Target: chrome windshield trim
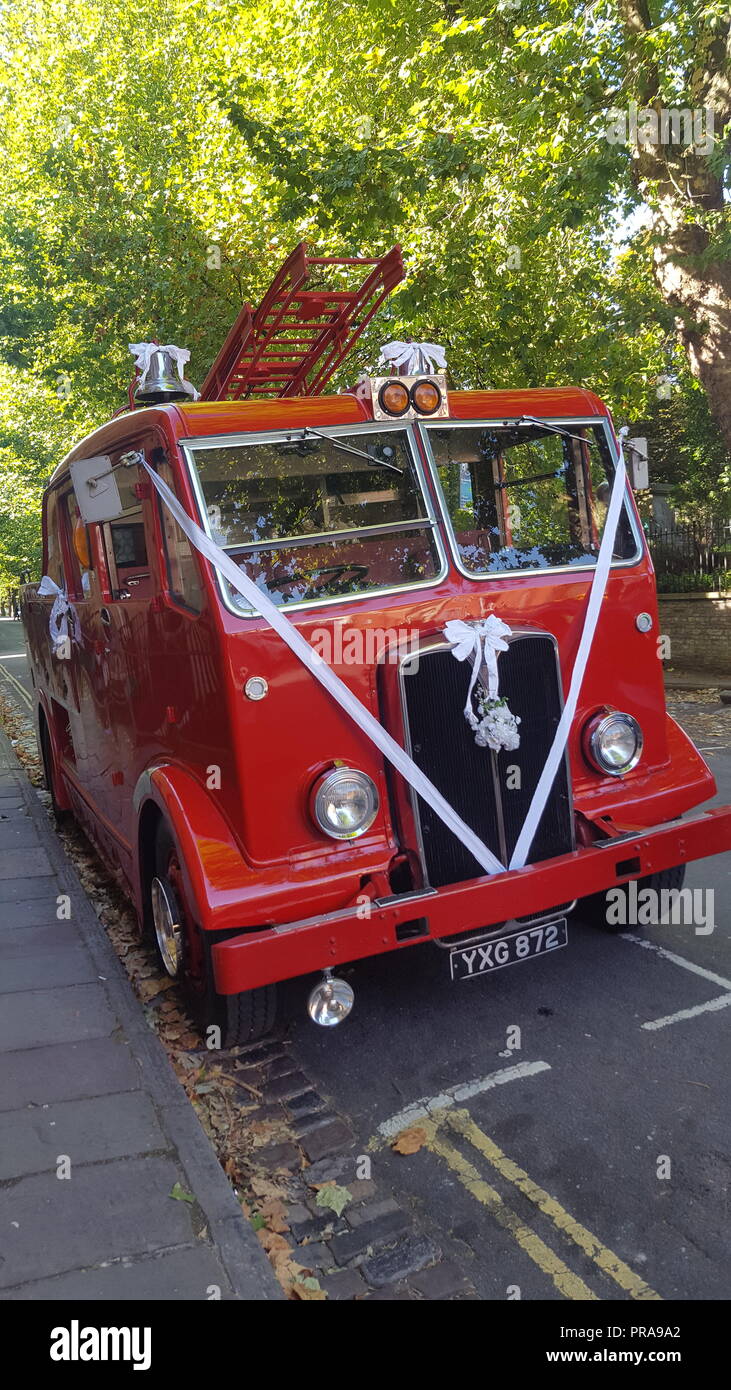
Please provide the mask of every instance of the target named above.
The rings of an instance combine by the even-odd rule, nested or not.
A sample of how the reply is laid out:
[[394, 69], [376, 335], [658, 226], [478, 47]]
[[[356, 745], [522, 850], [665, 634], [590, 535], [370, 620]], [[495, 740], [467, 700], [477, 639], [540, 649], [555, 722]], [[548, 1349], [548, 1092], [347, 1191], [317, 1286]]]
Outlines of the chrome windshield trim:
[[[425, 508], [424, 515], [406, 523], [394, 523], [401, 530], [426, 530], [435, 540], [438, 563], [437, 573], [424, 580], [370, 589], [356, 593], [279, 605], [280, 611], [287, 613], [314, 610], [436, 587], [443, 582], [449, 571], [447, 554], [424, 468], [411, 423], [402, 421], [386, 422], [370, 422], [318, 427], [319, 434], [337, 438], [358, 435], [400, 431], [404, 433]], [[230, 434], [178, 440], [196, 500], [201, 528], [213, 539], [204, 496], [193, 452], [197, 449], [243, 446], [280, 441], [284, 442], [306, 427], [260, 432]], [[245, 611], [230, 599], [226, 583], [216, 568], [216, 583], [223, 606], [234, 616], [242, 620], [259, 619], [261, 615], [258, 610]], [[380, 531], [381, 527], [363, 528], [341, 533], [322, 533], [328, 542], [340, 539], [344, 536]], [[285, 548], [286, 541], [277, 541], [240, 546], [240, 551]], [[299, 543], [312, 542], [313, 537], [298, 538]], [[384, 530], [391, 533], [396, 527], [388, 525]]]
[[[596, 564], [571, 564], [495, 571], [469, 570], [463, 564], [445, 495], [440, 480], [435, 456], [428, 436], [432, 429], [473, 428], [503, 428], [514, 421], [510, 417], [480, 419], [456, 420], [415, 421], [429, 464], [430, 475], [442, 512], [452, 560], [460, 575], [474, 582], [489, 582], [538, 575], [552, 575], [566, 573], [594, 573]], [[539, 422], [547, 425], [589, 427], [601, 426], [615, 469], [619, 456], [606, 417], [598, 415], [587, 417], [535, 417]], [[646, 541], [638, 525], [634, 509], [628, 502], [630, 487], [627, 479], [624, 507], [635, 542], [635, 553], [633, 557], [612, 561], [611, 570], [634, 567], [641, 561], [646, 551]]]

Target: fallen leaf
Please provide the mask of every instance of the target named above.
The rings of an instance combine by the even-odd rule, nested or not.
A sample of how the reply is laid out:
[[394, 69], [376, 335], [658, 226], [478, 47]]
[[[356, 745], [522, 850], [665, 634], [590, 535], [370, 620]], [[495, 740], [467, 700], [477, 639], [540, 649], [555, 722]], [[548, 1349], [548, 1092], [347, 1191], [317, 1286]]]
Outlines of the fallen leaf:
[[417, 1125], [401, 1132], [391, 1146], [394, 1152], [403, 1155], [411, 1155], [419, 1151], [426, 1141], [427, 1137], [426, 1131]]
[[290, 1229], [287, 1217], [287, 1209], [283, 1201], [277, 1197], [270, 1197], [259, 1206], [259, 1213], [268, 1228], [276, 1233], [284, 1233]]
[[291, 1247], [283, 1235], [270, 1231], [267, 1227], [263, 1226], [257, 1230], [257, 1235], [262, 1245], [268, 1254], [277, 1251], [284, 1251], [291, 1254]]
[[327, 1294], [321, 1287], [318, 1280], [311, 1276], [303, 1279], [295, 1276], [291, 1285], [291, 1291], [296, 1298], [306, 1301], [310, 1300], [319, 1301], [327, 1300]]
[[351, 1194], [347, 1188], [332, 1182], [319, 1187], [315, 1203], [319, 1207], [333, 1210], [339, 1217], [344, 1209], [352, 1199]]
[[271, 1198], [282, 1198], [282, 1188], [273, 1182], [270, 1177], [258, 1174], [254, 1174], [251, 1178], [249, 1184], [253, 1192], [256, 1196], [264, 1199]]
[[194, 1203], [196, 1199], [194, 1195], [184, 1190], [179, 1182], [176, 1182], [168, 1195], [173, 1199], [183, 1201], [190, 1203]]
[[172, 987], [173, 981], [169, 980], [142, 979], [138, 987], [139, 996], [144, 1000], [148, 1000], [162, 992]]

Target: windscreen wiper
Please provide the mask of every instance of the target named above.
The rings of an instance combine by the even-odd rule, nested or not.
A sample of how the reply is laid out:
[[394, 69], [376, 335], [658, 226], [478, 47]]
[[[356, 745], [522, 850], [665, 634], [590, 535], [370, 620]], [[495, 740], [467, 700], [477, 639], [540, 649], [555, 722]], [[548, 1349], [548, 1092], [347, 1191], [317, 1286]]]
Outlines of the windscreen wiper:
[[403, 476], [404, 470], [393, 464], [384, 460], [375, 459], [367, 452], [345, 444], [336, 438], [324, 434], [310, 427], [306, 427], [297, 432], [297, 436], [290, 434], [286, 436], [289, 442], [299, 438], [303, 443], [310, 435], [329, 443], [335, 448], [364, 459], [374, 468], [384, 468]]
[[516, 427], [525, 426], [537, 426], [548, 431], [555, 433], [583, 444], [587, 444], [591, 447], [597, 447], [597, 440], [576, 435], [562, 426], [554, 425], [536, 417], [525, 415], [513, 421], [507, 420], [503, 422], [505, 426], [511, 425]]

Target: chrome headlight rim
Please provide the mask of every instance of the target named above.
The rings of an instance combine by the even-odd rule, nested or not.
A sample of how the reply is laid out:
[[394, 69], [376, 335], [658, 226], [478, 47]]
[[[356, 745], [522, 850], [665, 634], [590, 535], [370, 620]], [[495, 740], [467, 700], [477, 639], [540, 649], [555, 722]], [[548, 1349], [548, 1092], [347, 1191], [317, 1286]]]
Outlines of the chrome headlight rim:
[[[589, 720], [585, 728], [583, 743], [585, 755], [592, 768], [603, 776], [624, 777], [636, 767], [642, 755], [644, 744], [644, 738], [641, 726], [634, 716], [619, 710], [606, 709]], [[630, 760], [620, 767], [610, 766], [603, 760], [601, 752], [601, 739], [611, 725], [620, 722], [630, 729], [635, 739], [635, 750]]]
[[[344, 765], [329, 769], [318, 777], [312, 788], [310, 799], [310, 812], [317, 829], [329, 838], [341, 842], [351, 841], [359, 838], [371, 828], [378, 814], [380, 807], [379, 793], [375, 783], [369, 775], [357, 769]], [[333, 789], [340, 781], [355, 781], [360, 784], [370, 801], [370, 807], [367, 814], [356, 828], [347, 830], [338, 830], [325, 816], [321, 811], [322, 802], [327, 796], [332, 794]]]

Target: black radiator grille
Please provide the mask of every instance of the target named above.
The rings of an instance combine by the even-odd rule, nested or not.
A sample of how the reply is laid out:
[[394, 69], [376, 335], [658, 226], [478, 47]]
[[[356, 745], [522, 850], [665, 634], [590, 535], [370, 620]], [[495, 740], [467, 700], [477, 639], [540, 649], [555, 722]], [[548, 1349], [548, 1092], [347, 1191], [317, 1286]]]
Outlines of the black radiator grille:
[[[471, 662], [457, 662], [449, 648], [421, 651], [417, 671], [403, 676], [404, 698], [413, 759], [466, 822], [504, 864], [512, 854], [560, 717], [562, 704], [554, 642], [550, 637], [539, 634], [513, 638], [499, 660], [500, 694], [505, 696], [513, 713], [521, 718], [519, 750], [497, 754], [477, 746], [463, 713], [471, 671]], [[478, 877], [484, 871], [436, 814], [417, 796], [417, 803], [428, 882], [434, 887]], [[565, 853], [573, 848], [572, 808], [566, 761], [562, 761], [529, 855], [530, 863]]]

